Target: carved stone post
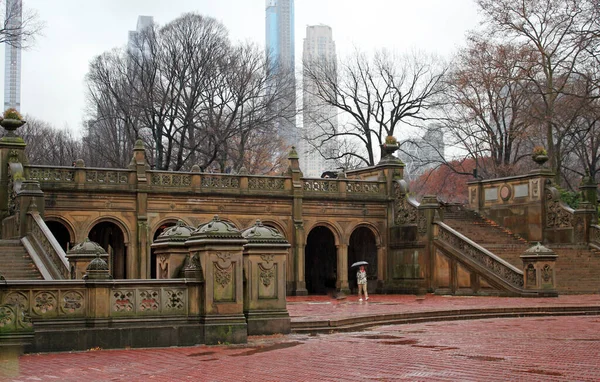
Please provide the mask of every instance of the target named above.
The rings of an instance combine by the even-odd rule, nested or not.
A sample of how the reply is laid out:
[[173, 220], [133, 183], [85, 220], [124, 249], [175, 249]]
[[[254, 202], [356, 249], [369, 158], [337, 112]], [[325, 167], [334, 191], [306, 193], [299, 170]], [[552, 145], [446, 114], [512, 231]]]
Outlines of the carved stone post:
[[538, 243], [538, 244], [528, 249], [520, 256], [523, 262], [524, 288], [528, 291], [533, 291], [542, 296], [557, 296], [555, 272], [555, 263], [558, 256], [550, 249]]
[[194, 228], [186, 225], [181, 219], [174, 226], [169, 228], [159, 235], [155, 242], [151, 246], [157, 258], [156, 265], [156, 279], [178, 278], [183, 277], [185, 261], [188, 256], [189, 252], [185, 242], [190, 238]]
[[83, 278], [86, 282], [86, 286], [88, 289], [88, 303], [86, 306], [86, 326], [91, 327], [108, 327], [111, 308], [110, 303], [110, 295], [113, 284], [107, 263], [102, 259], [98, 253], [95, 259], [90, 262], [87, 267], [86, 272]]
[[221, 220], [216, 215], [213, 220], [198, 227], [186, 242], [191, 257], [198, 256], [201, 268], [204, 274], [205, 283], [200, 304], [200, 321], [204, 326], [205, 335], [204, 343], [208, 344], [227, 343], [245, 343], [247, 339], [247, 326], [243, 308], [243, 246], [248, 242], [232, 224]]
[[106, 262], [109, 256], [103, 248], [97, 243], [89, 240], [87, 237], [84, 241], [74, 246], [68, 251], [66, 255], [69, 262], [70, 273], [71, 279], [82, 279], [86, 273], [89, 265], [96, 257], [99, 257]]
[[304, 272], [305, 260], [305, 255], [304, 251], [305, 243], [305, 233], [303, 221], [303, 184], [302, 179], [303, 175], [299, 166], [299, 158], [294, 146], [288, 155], [289, 165], [287, 172], [291, 179], [292, 188], [291, 192], [293, 196], [292, 213], [294, 227], [292, 241], [293, 275], [288, 288], [293, 295], [307, 295], [306, 285]]
[[290, 332], [290, 319], [286, 307], [286, 262], [290, 245], [282, 234], [274, 228], [264, 226], [258, 219], [255, 225], [243, 231], [242, 236], [249, 241], [244, 247], [243, 257], [244, 273], [244, 311], [247, 321], [249, 335], [260, 335]]

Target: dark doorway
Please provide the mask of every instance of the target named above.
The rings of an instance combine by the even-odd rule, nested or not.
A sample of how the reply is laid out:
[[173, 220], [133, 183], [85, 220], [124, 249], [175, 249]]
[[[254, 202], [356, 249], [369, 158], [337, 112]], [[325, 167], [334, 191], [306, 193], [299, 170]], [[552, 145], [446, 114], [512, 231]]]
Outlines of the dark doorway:
[[335, 290], [337, 277], [337, 259], [334, 234], [328, 228], [324, 227], [316, 227], [309, 233], [305, 250], [305, 277], [308, 293], [313, 294], [325, 294], [329, 291]]
[[61, 247], [66, 252], [75, 244], [71, 240], [70, 234], [68, 229], [61, 223], [57, 221], [47, 221], [46, 224], [49, 229]]
[[[150, 264], [150, 277], [151, 279], [155, 279], [157, 278], [156, 269], [156, 265], [157, 261], [156, 260], [155, 249], [151, 247]], [[177, 223], [171, 222], [166, 222], [159, 226], [159, 227], [155, 232], [153, 238], [153, 244], [160, 235], [161, 234], [167, 229], [173, 226]]]
[[99, 244], [109, 255], [109, 265], [113, 278], [118, 279], [123, 279], [127, 278], [127, 250], [125, 245], [123, 232], [121, 230], [116, 224], [109, 222], [102, 222], [95, 225], [91, 230], [88, 236], [90, 240]]
[[[367, 261], [369, 265], [366, 268], [368, 284], [367, 287], [369, 292], [374, 291], [377, 286], [377, 249], [374, 235], [371, 230], [365, 227], [359, 227], [351, 234], [348, 252], [348, 262], [349, 266], [358, 261]], [[359, 268], [350, 268], [348, 276], [349, 286], [353, 293], [357, 292], [356, 274]]]

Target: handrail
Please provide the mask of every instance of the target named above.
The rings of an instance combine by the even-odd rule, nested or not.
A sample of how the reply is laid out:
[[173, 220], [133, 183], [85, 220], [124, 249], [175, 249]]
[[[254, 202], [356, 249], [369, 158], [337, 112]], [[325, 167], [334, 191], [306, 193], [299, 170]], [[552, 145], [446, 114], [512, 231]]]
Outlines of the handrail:
[[589, 239], [590, 243], [597, 245], [595, 246], [600, 246], [600, 226], [598, 225], [590, 225], [589, 234]]
[[53, 235], [37, 211], [32, 211], [27, 213], [32, 217], [30, 231], [31, 236], [37, 241], [40, 247], [45, 253], [60, 276], [65, 279], [69, 279], [69, 263], [67, 259], [66, 254]]
[[444, 243], [457, 251], [482, 268], [491, 272], [501, 280], [508, 284], [512, 287], [522, 291], [524, 284], [524, 276], [522, 271], [494, 254], [458, 232], [442, 222], [433, 222], [439, 228], [435, 233], [434, 238], [439, 241]]

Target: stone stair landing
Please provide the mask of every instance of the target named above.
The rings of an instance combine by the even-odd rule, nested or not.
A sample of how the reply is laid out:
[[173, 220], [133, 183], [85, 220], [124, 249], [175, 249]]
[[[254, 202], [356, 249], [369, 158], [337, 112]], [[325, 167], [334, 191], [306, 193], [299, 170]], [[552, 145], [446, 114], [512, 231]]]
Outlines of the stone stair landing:
[[19, 240], [0, 240], [0, 274], [4, 276], [6, 280], [42, 280], [43, 278], [37, 267]]

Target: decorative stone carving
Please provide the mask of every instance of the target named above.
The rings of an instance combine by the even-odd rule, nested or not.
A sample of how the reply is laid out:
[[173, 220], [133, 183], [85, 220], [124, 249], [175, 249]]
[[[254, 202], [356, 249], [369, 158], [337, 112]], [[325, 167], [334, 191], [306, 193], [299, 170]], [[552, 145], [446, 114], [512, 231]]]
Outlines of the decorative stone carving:
[[567, 228], [572, 227], [573, 213], [567, 210], [561, 201], [556, 191], [551, 189], [547, 189], [546, 194], [546, 228]]
[[84, 299], [83, 295], [79, 292], [73, 291], [68, 291], [62, 294], [61, 309], [63, 313], [68, 314], [74, 314], [81, 313], [84, 308]]

